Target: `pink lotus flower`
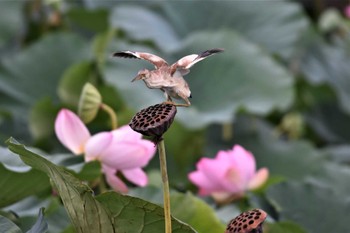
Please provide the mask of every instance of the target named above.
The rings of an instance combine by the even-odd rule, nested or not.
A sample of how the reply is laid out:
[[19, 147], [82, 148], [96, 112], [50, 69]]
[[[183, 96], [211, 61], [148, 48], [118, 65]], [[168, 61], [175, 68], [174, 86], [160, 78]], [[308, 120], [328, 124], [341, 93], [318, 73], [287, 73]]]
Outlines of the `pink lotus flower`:
[[219, 151], [214, 159], [208, 158], [203, 158], [196, 164], [197, 170], [190, 173], [188, 177], [190, 181], [199, 187], [199, 195], [205, 196], [210, 194], [217, 202], [223, 202], [229, 199], [240, 197], [248, 190], [254, 190], [264, 184], [268, 177], [269, 172], [267, 168], [262, 168], [256, 171], [256, 164], [254, 156], [239, 145], [235, 145], [232, 150], [224, 151]]
[[64, 146], [70, 150], [75, 154], [82, 154], [84, 151], [84, 146], [87, 141], [91, 136], [88, 130], [82, 121], [80, 120], [78, 116], [69, 110], [63, 108], [58, 114], [55, 123], [55, 131], [56, 135], [60, 141]]
[[344, 10], [344, 13], [347, 18], [350, 18], [350, 5], [347, 5]]
[[147, 185], [148, 181], [147, 175], [141, 168], [147, 165], [150, 160], [154, 155], [156, 149], [153, 143], [147, 140], [142, 139], [142, 135], [134, 131], [128, 126], [123, 126], [110, 132], [102, 132], [91, 136], [86, 127], [76, 114], [66, 109], [62, 109], [57, 116], [55, 123], [55, 131], [58, 138], [63, 145], [76, 154], [85, 153], [85, 161], [99, 160], [102, 164], [102, 170], [106, 177], [108, 183], [114, 190], [126, 193], [128, 189], [124, 182], [117, 176], [117, 172], [121, 172], [127, 180], [139, 186], [143, 186]]

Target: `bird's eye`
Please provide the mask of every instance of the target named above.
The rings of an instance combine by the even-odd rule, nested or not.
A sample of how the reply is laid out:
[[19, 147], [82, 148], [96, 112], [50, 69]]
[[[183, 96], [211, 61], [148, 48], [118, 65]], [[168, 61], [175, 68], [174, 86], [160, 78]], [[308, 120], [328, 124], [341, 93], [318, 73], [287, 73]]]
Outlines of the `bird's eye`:
[[192, 95], [190, 94], [189, 98], [192, 98]]

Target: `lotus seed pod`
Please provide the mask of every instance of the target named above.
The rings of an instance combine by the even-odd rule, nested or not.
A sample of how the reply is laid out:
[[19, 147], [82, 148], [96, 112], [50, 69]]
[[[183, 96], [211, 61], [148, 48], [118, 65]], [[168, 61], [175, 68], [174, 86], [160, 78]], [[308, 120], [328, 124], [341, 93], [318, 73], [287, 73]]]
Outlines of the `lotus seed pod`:
[[135, 114], [131, 121], [129, 125], [132, 129], [144, 135], [153, 137], [153, 141], [156, 143], [162, 140], [162, 136], [168, 129], [172, 123], [176, 114], [177, 110], [175, 105], [162, 103], [163, 104], [157, 104], [146, 108]]
[[238, 216], [231, 220], [227, 226], [225, 233], [263, 233], [263, 229], [262, 226], [267, 216], [266, 212], [260, 209], [252, 209], [254, 210], [247, 211], [242, 213]]
[[92, 121], [96, 116], [99, 110], [100, 106], [102, 102], [102, 98], [99, 92], [92, 84], [88, 83], [87, 82], [84, 86], [80, 97], [78, 109], [78, 114], [81, 119], [84, 123], [88, 123]]

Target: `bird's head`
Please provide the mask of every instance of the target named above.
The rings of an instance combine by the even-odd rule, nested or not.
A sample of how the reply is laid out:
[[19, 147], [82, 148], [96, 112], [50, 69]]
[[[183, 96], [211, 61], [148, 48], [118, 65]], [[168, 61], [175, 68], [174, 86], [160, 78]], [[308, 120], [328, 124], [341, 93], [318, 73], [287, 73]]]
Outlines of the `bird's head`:
[[132, 81], [133, 82], [138, 80], [142, 80], [148, 77], [149, 73], [149, 70], [145, 69], [141, 70], [140, 70], [137, 75]]

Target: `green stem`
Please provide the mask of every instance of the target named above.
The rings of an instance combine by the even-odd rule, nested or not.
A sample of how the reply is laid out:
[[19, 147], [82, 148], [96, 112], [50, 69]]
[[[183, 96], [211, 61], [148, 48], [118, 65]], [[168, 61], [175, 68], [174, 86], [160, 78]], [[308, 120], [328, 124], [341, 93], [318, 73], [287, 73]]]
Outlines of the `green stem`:
[[105, 181], [105, 178], [103, 174], [102, 173], [99, 179], [99, 189], [100, 193], [104, 193], [108, 190], [107, 189]]
[[224, 141], [228, 141], [232, 140], [233, 136], [233, 127], [231, 122], [227, 122], [229, 123], [223, 123], [222, 126], [222, 138]]
[[164, 140], [161, 140], [158, 144], [158, 151], [159, 155], [161, 172], [163, 185], [163, 199], [164, 205], [165, 225], [165, 233], [171, 233], [172, 229], [171, 224], [170, 203], [170, 199], [169, 184], [167, 172], [166, 158], [166, 154], [165, 149]]
[[109, 106], [103, 103], [100, 106], [102, 110], [103, 110], [108, 113], [109, 117], [110, 115], [112, 130], [117, 129], [117, 116], [113, 109]]

